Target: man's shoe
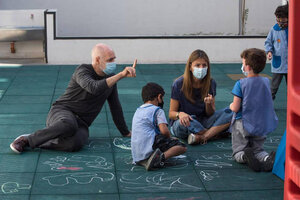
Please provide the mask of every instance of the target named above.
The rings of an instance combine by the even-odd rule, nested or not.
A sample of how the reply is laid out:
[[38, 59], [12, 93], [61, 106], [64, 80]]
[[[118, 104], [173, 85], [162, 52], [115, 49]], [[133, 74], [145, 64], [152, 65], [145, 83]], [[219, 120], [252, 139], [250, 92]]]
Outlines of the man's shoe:
[[245, 154], [244, 153], [244, 158], [246, 162], [246, 163], [249, 167], [250, 168], [254, 171], [257, 172], [261, 171], [261, 165], [260, 161], [256, 158], [251, 148], [245, 148], [244, 152]]
[[11, 150], [15, 152], [16, 153], [21, 153], [23, 152], [25, 147], [29, 146], [28, 137], [29, 134], [23, 134], [25, 135], [21, 135], [14, 140], [10, 145]]
[[159, 150], [161, 149], [156, 149], [149, 158], [145, 167], [147, 171], [152, 170], [154, 168], [162, 167], [165, 164], [162, 161], [162, 155], [163, 153]]
[[276, 154], [273, 150], [269, 155], [267, 159], [262, 164], [262, 170], [266, 172], [268, 172], [272, 171], [275, 160], [275, 158]]

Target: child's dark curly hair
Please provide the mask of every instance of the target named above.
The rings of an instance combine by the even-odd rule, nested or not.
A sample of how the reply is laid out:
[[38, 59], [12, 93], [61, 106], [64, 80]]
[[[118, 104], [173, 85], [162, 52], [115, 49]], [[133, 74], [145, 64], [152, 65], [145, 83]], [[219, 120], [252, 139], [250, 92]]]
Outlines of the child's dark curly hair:
[[142, 89], [142, 98], [144, 102], [145, 104], [145, 102], [153, 100], [154, 100], [160, 93], [163, 97], [165, 93], [163, 88], [159, 85], [155, 83], [151, 82], [149, 83], [147, 83]]
[[288, 18], [288, 4], [286, 5], [278, 6], [275, 11], [275, 13], [274, 13], [277, 18]]
[[245, 64], [250, 66], [255, 74], [257, 74], [261, 72], [265, 68], [266, 60], [266, 55], [265, 51], [264, 51], [260, 49], [254, 48], [244, 50], [241, 54], [241, 58], [245, 59]]

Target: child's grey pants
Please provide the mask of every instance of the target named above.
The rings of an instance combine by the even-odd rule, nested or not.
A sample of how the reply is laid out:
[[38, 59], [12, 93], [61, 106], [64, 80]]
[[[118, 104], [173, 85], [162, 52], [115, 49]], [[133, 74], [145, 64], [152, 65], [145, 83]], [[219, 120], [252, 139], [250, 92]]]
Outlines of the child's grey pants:
[[265, 158], [265, 157], [269, 155], [263, 148], [263, 145], [266, 139], [266, 137], [256, 136], [252, 136], [243, 128], [242, 119], [237, 119], [232, 126], [232, 144], [233, 156], [236, 161], [240, 163], [244, 163], [245, 162], [242, 158], [242, 157], [244, 153], [244, 149], [247, 147], [251, 147], [255, 156], [259, 161], [263, 162]]

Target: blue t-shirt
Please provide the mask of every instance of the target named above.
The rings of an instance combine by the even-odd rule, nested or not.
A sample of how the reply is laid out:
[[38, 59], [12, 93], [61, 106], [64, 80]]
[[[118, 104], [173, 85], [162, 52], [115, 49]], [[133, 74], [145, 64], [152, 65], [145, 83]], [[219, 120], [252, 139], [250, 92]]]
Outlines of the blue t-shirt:
[[132, 125], [131, 147], [133, 162], [137, 162], [143, 160], [147, 158], [151, 155], [153, 151], [152, 147], [156, 134], [160, 134], [158, 126], [163, 123], [167, 125], [167, 122], [164, 111], [159, 107], [152, 104], [144, 104], [138, 108], [133, 116]]
[[258, 77], [252, 77], [244, 78], [239, 81], [241, 90], [243, 96], [241, 104], [242, 104], [242, 109], [240, 109], [242, 113], [242, 117], [243, 127], [250, 135], [259, 136], [265, 136], [276, 129], [278, 123], [278, 119], [275, 112], [272, 99], [269, 80], [268, 78], [264, 77], [256, 76]]
[[[185, 96], [182, 90], [181, 90], [183, 83], [183, 76], [181, 76], [173, 82], [171, 96], [172, 99], [179, 101], [179, 112], [184, 112], [190, 115], [195, 115], [200, 122], [202, 118], [206, 116], [205, 109], [205, 105], [204, 100], [203, 102], [204, 97], [201, 97], [201, 90], [194, 88], [193, 87], [193, 91], [195, 103], [190, 102]], [[216, 84], [215, 80], [211, 79], [210, 89], [209, 92], [212, 96], [216, 96]], [[170, 120], [171, 126], [174, 120]]]
[[[243, 96], [240, 84], [240, 80], [238, 80], [235, 84], [232, 90], [232, 94], [235, 96], [239, 97], [239, 98], [243, 99]], [[242, 104], [239, 110], [236, 114], [235, 119], [241, 119], [242, 117]]]

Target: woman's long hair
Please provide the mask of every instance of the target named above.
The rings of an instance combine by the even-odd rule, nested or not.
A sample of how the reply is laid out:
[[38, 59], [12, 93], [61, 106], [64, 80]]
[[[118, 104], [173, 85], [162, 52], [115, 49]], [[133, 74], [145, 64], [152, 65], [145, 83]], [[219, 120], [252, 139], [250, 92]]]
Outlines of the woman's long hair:
[[186, 64], [185, 69], [183, 76], [183, 85], [181, 89], [183, 92], [186, 98], [193, 103], [195, 103], [195, 100], [193, 92], [193, 85], [194, 81], [192, 72], [190, 70], [192, 63], [196, 60], [200, 58], [205, 60], [207, 63], [207, 67], [208, 67], [207, 71], [207, 75], [201, 80], [200, 88], [199, 89], [201, 93], [201, 96], [202, 100], [207, 96], [210, 88], [211, 77], [210, 74], [210, 64], [209, 59], [207, 55], [203, 50], [198, 49], [194, 51], [193, 51], [189, 57], [189, 58]]

